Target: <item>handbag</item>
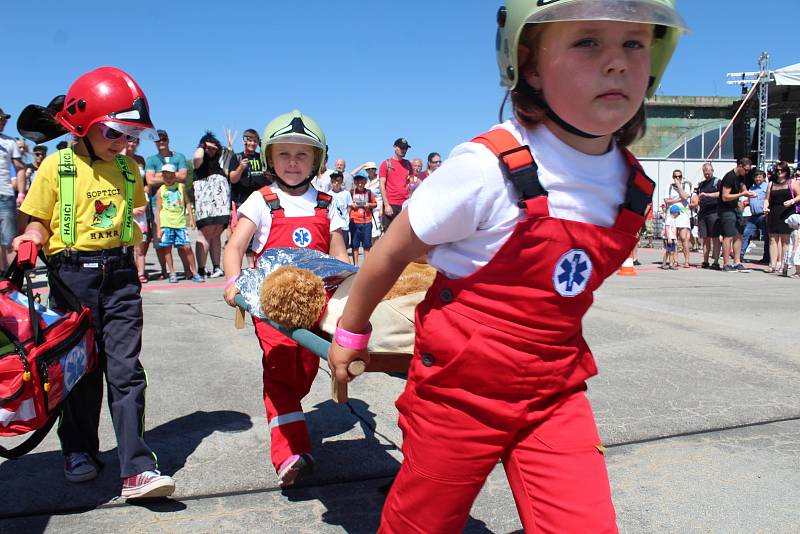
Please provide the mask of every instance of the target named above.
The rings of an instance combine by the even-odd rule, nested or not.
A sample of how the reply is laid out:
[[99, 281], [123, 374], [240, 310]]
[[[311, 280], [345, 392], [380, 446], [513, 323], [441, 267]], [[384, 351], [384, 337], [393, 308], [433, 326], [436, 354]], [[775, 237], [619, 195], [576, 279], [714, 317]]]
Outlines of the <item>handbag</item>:
[[61, 412], [66, 398], [79, 381], [98, 367], [98, 356], [90, 310], [83, 305], [50, 265], [42, 252], [37, 253], [47, 267], [50, 286], [58, 289], [68, 305], [66, 310], [52, 310], [37, 302], [34, 296], [30, 274], [36, 262], [37, 250], [32, 242], [23, 242], [18, 254], [0, 281], [0, 436], [18, 436], [33, 432], [22, 444], [10, 449], [0, 446], [0, 457], [16, 458], [32, 450], [41, 442], [50, 430]]

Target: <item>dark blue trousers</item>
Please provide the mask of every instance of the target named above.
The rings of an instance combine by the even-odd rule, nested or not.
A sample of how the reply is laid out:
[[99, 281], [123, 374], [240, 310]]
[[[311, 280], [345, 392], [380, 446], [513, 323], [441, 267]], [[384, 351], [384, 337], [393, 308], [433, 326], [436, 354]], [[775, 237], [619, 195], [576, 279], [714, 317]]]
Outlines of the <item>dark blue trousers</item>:
[[[58, 429], [63, 453], [85, 452], [95, 455], [99, 452], [98, 428], [103, 392], [103, 372], [106, 378], [108, 402], [117, 441], [122, 478], [156, 468], [156, 457], [143, 440], [145, 404], [146, 374], [138, 358], [141, 350], [143, 321], [141, 287], [130, 250], [113, 249], [108, 251], [59, 254], [51, 257], [52, 264], [66, 284], [76, 295], [82, 304], [91, 310], [98, 345], [100, 366], [97, 371], [82, 378], [67, 398]], [[51, 306], [56, 309], [63, 308], [66, 303], [55, 287], [51, 287]]]

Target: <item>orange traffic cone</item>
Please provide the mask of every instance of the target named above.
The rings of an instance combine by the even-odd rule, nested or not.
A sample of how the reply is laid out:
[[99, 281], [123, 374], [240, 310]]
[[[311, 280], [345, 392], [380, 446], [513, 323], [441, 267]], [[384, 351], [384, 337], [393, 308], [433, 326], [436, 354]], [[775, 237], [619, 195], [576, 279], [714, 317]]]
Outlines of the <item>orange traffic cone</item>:
[[617, 273], [617, 275], [622, 276], [637, 276], [634, 266], [632, 257], [628, 257], [623, 263], [621, 267]]

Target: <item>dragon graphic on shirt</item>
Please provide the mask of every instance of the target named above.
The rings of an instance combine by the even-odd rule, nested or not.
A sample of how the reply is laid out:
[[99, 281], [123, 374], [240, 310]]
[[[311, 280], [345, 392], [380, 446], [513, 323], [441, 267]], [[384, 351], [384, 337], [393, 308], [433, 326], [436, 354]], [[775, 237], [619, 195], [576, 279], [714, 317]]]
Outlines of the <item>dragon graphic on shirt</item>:
[[113, 219], [117, 213], [116, 205], [111, 200], [106, 206], [99, 200], [95, 200], [95, 213], [93, 219], [92, 227], [104, 229], [108, 229], [113, 227]]

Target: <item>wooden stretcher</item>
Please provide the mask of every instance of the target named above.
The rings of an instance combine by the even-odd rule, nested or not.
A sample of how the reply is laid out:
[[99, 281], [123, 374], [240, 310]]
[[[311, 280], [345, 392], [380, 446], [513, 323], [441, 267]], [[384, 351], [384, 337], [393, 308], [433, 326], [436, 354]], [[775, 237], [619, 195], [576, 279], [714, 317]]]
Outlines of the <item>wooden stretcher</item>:
[[[370, 353], [370, 360], [368, 364], [361, 360], [354, 360], [348, 367], [349, 374], [353, 377], [359, 376], [365, 372], [375, 372], [395, 374], [407, 374], [412, 355], [401, 353], [381, 353]], [[269, 325], [326, 361], [331, 342], [306, 329], [292, 329], [286, 328], [268, 319], [263, 319]], [[244, 328], [247, 308], [246, 301], [242, 295], [238, 294], [235, 298], [235, 328], [240, 329]], [[331, 390], [332, 400], [338, 403], [346, 403], [348, 399], [348, 386], [337, 381], [332, 376]]]

